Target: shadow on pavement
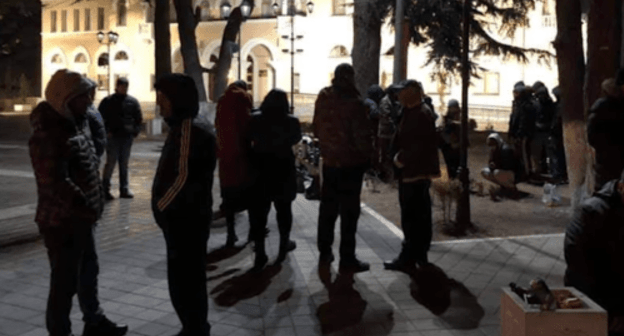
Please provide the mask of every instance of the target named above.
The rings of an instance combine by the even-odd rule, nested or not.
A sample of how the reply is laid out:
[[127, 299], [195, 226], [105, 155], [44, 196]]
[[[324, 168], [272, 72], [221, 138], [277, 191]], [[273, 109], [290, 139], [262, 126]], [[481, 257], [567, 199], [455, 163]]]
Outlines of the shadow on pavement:
[[478, 302], [477, 297], [472, 294], [463, 284], [453, 279], [448, 278], [444, 271], [433, 264], [421, 269], [412, 277], [412, 282], [410, 285], [412, 297], [419, 303], [428, 309], [435, 315], [450, 325], [452, 329], [474, 329], [478, 327], [481, 320], [484, 316], [485, 312]]
[[210, 268], [214, 264], [226, 259], [230, 258], [240, 253], [246, 246], [244, 245], [238, 245], [240, 246], [228, 247], [223, 247], [210, 251], [206, 256], [206, 260], [207, 268]]
[[214, 300], [217, 305], [229, 307], [233, 306], [240, 301], [257, 296], [265, 291], [271, 283], [271, 279], [277, 275], [282, 270], [282, 264], [278, 265], [269, 265], [259, 272], [254, 272], [248, 271], [241, 275], [230, 278], [215, 287], [211, 292], [212, 295], [217, 294]]
[[335, 280], [331, 283], [331, 274], [328, 266], [319, 266], [319, 275], [329, 294], [329, 301], [318, 306], [316, 313], [321, 325], [322, 334], [328, 334], [352, 326], [356, 325], [361, 321], [368, 303], [364, 300], [359, 292], [353, 288], [354, 282], [354, 273], [339, 273]]

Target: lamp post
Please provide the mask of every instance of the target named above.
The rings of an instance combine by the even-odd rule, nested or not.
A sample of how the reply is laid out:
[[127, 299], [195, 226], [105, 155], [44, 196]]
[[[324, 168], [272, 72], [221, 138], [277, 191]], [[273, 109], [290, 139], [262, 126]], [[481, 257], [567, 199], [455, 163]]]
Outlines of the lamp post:
[[119, 36], [115, 31], [110, 31], [106, 34], [100, 30], [97, 34], [97, 38], [99, 43], [107, 45], [108, 53], [107, 65], [108, 73], [107, 94], [110, 95], [111, 79], [111, 67], [112, 63], [111, 50], [111, 45], [117, 43]]
[[[241, 41], [242, 29], [242, 22], [239, 30], [238, 39], [238, 48], [239, 46], [238, 55], [238, 80], [242, 79], [241, 78], [242, 68], [242, 61], [241, 57], [242, 51]], [[251, 6], [247, 0], [246, 0], [240, 5], [243, 22], [250, 16]], [[221, 6], [221, 14], [224, 19], [228, 19], [231, 11], [231, 7], [230, 3], [226, 1]]]
[[[283, 35], [282, 38], [290, 40], [291, 44], [290, 52], [291, 58], [291, 114], [295, 115], [294, 114], [294, 59], [295, 53], [304, 51], [300, 49], [295, 50], [295, 44], [294, 46], [295, 39], [300, 39], [304, 37], [300, 35], [295, 36], [294, 31], [294, 18], [296, 14], [296, 9], [295, 5], [294, 0], [289, 0], [288, 9], [288, 14], [290, 17], [291, 28], [291, 32], [290, 36], [286, 35]], [[314, 4], [311, 0], [306, 5], [307, 13], [312, 13], [314, 8]], [[275, 13], [277, 15], [279, 10], [279, 6], [276, 2], [272, 6]], [[283, 49], [282, 52], [289, 52], [289, 49]]]

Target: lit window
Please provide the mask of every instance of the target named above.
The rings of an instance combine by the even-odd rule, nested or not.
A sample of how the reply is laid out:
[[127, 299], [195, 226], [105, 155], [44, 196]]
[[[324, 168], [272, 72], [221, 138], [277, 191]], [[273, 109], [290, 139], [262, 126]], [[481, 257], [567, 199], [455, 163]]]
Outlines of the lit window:
[[197, 4], [197, 9], [200, 10], [200, 21], [208, 21], [211, 19], [210, 12], [210, 4], [208, 0], [203, 0]]
[[298, 73], [294, 73], [293, 82], [293, 87], [294, 93], [300, 93], [300, 74]]
[[106, 74], [99, 74], [97, 78], [98, 88], [99, 91], [107, 91], [108, 89], [108, 82], [109, 84], [108, 75]]
[[99, 56], [98, 61], [98, 66], [106, 66], [109, 64], [108, 60], [109, 56], [108, 53], [103, 53]]
[[333, 0], [333, 15], [346, 15], [346, 1], [344, 0]]
[[270, 17], [274, 16], [273, 10], [272, 7], [271, 0], [263, 0], [262, 3], [261, 8], [261, 12], [263, 17]]
[[74, 62], [77, 63], [87, 63], [87, 58], [85, 54], [81, 53], [77, 55], [76, 56]]
[[100, 7], [99, 9], [98, 7], [98, 25], [97, 29], [100, 30], [104, 30], [105, 28], [105, 15], [104, 8]]
[[90, 9], [86, 8], [88, 9], [85, 9], [84, 22], [84, 30], [86, 31], [90, 31], [91, 29], [91, 22]]
[[51, 16], [50, 18], [51, 22], [50, 31], [54, 33], [55, 32], [57, 32], [57, 11], [51, 11]]
[[125, 61], [129, 60], [129, 58], [128, 54], [124, 51], [119, 51], [115, 56], [115, 61]]
[[121, 27], [125, 27], [127, 23], [127, 7], [126, 0], [118, 0], [117, 5], [117, 26]]
[[61, 32], [67, 32], [67, 10], [62, 10], [61, 13]]
[[498, 72], [486, 72], [482, 74], [481, 79], [475, 80], [475, 85], [474, 92], [475, 94], [490, 95], [499, 95], [500, 89], [500, 76]]
[[336, 46], [331, 50], [330, 55], [329, 57], [333, 58], [348, 57], [349, 55], [348, 51], [347, 51], [346, 47], [342, 46]]
[[74, 30], [75, 32], [80, 31], [80, 10], [78, 9], [74, 9], [74, 18], [73, 16], [74, 22]]
[[51, 63], [56, 64], [62, 64], [64, 63], [62, 58], [60, 54], [55, 54], [51, 59]]

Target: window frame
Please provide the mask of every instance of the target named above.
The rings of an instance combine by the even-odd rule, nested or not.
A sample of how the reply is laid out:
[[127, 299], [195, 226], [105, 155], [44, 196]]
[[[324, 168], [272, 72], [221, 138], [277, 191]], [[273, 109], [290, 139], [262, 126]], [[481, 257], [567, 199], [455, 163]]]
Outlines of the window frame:
[[118, 0], [117, 3], [117, 27], [127, 27], [127, 17], [128, 15], [127, 0]]
[[80, 9], [74, 9], [73, 13], [74, 29], [73, 31], [75, 32], [79, 32], [80, 30]]
[[50, 12], [50, 32], [52, 33], [56, 33], [58, 30], [58, 14], [56, 10], [54, 10]]
[[106, 29], [105, 16], [105, 11], [104, 7], [98, 7], [97, 26], [97, 30], [104, 30]]
[[85, 8], [84, 19], [84, 30], [87, 31], [91, 31], [91, 15], [90, 8]]
[[62, 10], [61, 13], [61, 32], [67, 32], [67, 28], [68, 12], [67, 10]]

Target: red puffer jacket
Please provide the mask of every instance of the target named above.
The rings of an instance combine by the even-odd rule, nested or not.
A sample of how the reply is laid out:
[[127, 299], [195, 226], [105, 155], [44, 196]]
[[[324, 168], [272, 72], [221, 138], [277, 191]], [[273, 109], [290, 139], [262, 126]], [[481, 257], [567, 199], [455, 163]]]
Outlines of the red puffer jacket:
[[29, 141], [30, 156], [36, 179], [38, 192], [38, 206], [35, 220], [41, 229], [52, 227], [68, 227], [74, 224], [94, 224], [101, 216], [104, 203], [103, 192], [99, 175], [98, 165], [99, 161], [86, 123], [82, 122], [75, 123], [55, 111], [49, 103], [43, 101], [32, 112], [30, 118], [33, 133]]

